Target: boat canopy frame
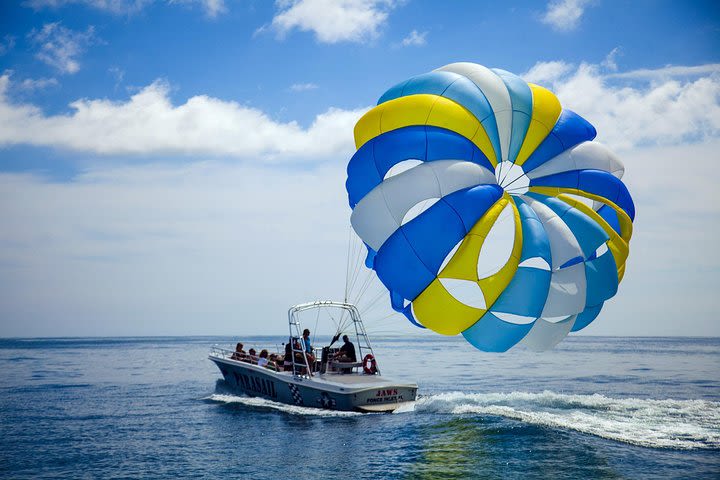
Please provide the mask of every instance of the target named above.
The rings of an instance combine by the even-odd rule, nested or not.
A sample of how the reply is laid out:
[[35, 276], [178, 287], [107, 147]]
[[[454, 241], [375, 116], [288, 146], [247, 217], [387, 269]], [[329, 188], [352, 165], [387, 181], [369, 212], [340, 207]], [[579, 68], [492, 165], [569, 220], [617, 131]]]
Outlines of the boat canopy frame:
[[[334, 308], [347, 311], [353, 323], [355, 331], [356, 343], [359, 353], [359, 359], [364, 359], [366, 355], [371, 355], [374, 360], [374, 352], [371, 345], [358, 309], [354, 304], [343, 302], [325, 300], [304, 303], [293, 306], [288, 311], [289, 328], [292, 356], [293, 354], [292, 367], [294, 376], [307, 378], [312, 376], [312, 369], [309, 363], [307, 353], [305, 346], [305, 342], [301, 341], [302, 337], [302, 327], [299, 317], [300, 313], [311, 309]], [[304, 366], [294, 361], [296, 353], [301, 353], [304, 360]], [[298, 339], [301, 349], [296, 349], [293, 341], [294, 337]], [[376, 375], [381, 375], [379, 367], [375, 361]]]

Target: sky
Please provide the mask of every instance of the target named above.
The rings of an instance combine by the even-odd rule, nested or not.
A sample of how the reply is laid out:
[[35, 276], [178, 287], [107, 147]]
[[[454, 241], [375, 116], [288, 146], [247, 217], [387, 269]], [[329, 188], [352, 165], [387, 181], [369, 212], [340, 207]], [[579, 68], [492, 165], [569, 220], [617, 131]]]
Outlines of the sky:
[[[720, 162], [720, 7], [717, 2], [563, 0], [514, 2], [387, 0], [10, 0], [0, 3], [0, 336], [250, 335], [286, 333], [288, 306], [314, 299], [344, 298], [348, 265], [354, 266], [355, 250], [348, 249], [350, 211], [344, 186], [346, 164], [354, 152], [352, 127], [389, 86], [459, 60], [508, 70], [554, 91], [563, 104], [596, 125], [598, 138], [624, 159], [626, 183], [638, 208], [626, 274], [616, 297], [607, 302], [599, 318], [581, 333], [596, 335], [720, 335], [717, 239], [720, 235], [720, 199], [715, 182]], [[371, 282], [364, 297], [370, 330], [380, 333], [420, 333], [400, 315], [392, 315], [380, 286]], [[365, 272], [359, 272], [354, 293], [361, 291]]]

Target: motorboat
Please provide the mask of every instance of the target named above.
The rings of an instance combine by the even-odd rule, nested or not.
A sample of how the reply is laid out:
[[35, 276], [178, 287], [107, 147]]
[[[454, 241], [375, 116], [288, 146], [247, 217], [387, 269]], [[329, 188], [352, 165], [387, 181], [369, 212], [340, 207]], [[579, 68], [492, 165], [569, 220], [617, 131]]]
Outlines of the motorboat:
[[[275, 360], [267, 363], [257, 356], [215, 346], [211, 350], [209, 357], [219, 368], [227, 385], [232, 389], [247, 395], [259, 397], [291, 405], [347, 411], [376, 412], [391, 412], [408, 403], [416, 400], [418, 385], [414, 383], [394, 381], [381, 375], [381, 371], [358, 310], [353, 304], [333, 301], [317, 301], [294, 306], [288, 310], [289, 329], [290, 333], [283, 356], [278, 353], [270, 356]], [[301, 313], [316, 309], [321, 310], [332, 310], [349, 319], [346, 334], [353, 335], [359, 354], [353, 359], [339, 357], [341, 349], [332, 346], [342, 332], [337, 332], [329, 345], [308, 352], [302, 337]]]

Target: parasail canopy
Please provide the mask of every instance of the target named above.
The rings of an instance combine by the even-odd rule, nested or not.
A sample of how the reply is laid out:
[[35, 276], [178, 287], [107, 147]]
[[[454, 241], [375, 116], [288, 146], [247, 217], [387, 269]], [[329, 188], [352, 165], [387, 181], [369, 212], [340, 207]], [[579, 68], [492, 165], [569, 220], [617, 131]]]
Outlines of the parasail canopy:
[[504, 351], [519, 343], [537, 350], [550, 349], [569, 333], [584, 328], [597, 317], [605, 301], [614, 296], [623, 277], [635, 213], [633, 201], [621, 179], [625, 169], [619, 159], [606, 147], [595, 141], [596, 129], [578, 114], [563, 108], [553, 93], [505, 71], [470, 63], [455, 63], [412, 78], [389, 89], [355, 127], [356, 152], [348, 164], [346, 186], [352, 211], [351, 224], [368, 249], [366, 265], [374, 270], [390, 294], [391, 305], [415, 324], [449, 336], [461, 333], [473, 346], [486, 351]]

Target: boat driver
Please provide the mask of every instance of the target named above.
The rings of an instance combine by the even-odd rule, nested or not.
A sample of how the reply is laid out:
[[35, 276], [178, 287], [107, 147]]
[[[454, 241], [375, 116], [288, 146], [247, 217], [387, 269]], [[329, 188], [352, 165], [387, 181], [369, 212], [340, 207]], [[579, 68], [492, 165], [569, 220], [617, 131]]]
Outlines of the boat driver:
[[344, 343], [339, 350], [335, 355], [335, 360], [339, 362], [348, 362], [355, 363], [357, 360], [354, 344], [350, 341], [348, 335], [343, 335], [342, 339]]

